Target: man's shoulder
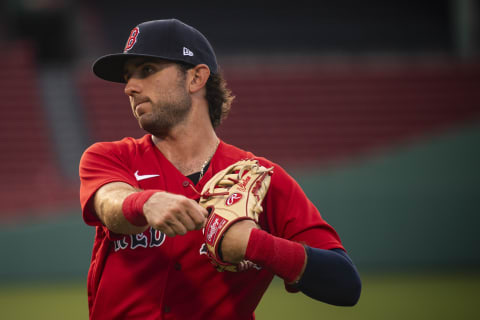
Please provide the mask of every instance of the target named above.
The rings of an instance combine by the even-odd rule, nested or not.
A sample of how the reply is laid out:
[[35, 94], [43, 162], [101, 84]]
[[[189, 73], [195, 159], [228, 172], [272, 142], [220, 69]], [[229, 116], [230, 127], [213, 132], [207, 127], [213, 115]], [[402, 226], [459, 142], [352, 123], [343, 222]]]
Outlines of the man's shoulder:
[[226, 143], [222, 141], [221, 148], [221, 155], [223, 162], [230, 164], [234, 163], [240, 160], [247, 159], [253, 159], [258, 160], [261, 165], [270, 167], [279, 165], [270, 160], [262, 156], [259, 156], [250, 151], [247, 151], [236, 146]]
[[127, 152], [148, 147], [149, 146], [150, 136], [146, 135], [140, 138], [126, 137], [122, 138], [124, 139], [113, 141], [105, 141], [97, 142], [88, 147], [85, 153], [92, 152]]

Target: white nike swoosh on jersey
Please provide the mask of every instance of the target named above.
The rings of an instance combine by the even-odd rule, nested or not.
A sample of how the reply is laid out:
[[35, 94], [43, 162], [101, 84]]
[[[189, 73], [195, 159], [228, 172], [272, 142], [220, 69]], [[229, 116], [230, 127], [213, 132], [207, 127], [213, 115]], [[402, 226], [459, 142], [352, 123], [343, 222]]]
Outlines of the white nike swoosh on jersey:
[[139, 171], [137, 170], [134, 174], [135, 177], [137, 181], [139, 181], [155, 177], [157, 177], [160, 175], [158, 174], [141, 175], [138, 174]]

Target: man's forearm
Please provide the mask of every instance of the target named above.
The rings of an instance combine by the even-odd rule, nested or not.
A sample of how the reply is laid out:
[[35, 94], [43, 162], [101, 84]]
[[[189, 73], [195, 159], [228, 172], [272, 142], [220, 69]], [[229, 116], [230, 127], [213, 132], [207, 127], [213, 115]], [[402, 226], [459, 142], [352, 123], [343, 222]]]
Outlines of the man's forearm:
[[360, 296], [361, 290], [361, 282], [360, 277], [353, 263], [345, 252], [341, 249], [325, 250], [305, 246], [308, 258], [305, 270], [301, 278], [295, 285], [296, 288], [312, 298], [334, 305], [345, 306], [352, 306], [356, 304]]
[[94, 197], [93, 206], [94, 204], [94, 209], [98, 217], [110, 231], [120, 234], [135, 234], [142, 233], [147, 228], [144, 226], [136, 226], [130, 223], [125, 217], [122, 210], [122, 206], [125, 198], [135, 192], [140, 191], [127, 184], [119, 182], [114, 182], [103, 186], [98, 190]]

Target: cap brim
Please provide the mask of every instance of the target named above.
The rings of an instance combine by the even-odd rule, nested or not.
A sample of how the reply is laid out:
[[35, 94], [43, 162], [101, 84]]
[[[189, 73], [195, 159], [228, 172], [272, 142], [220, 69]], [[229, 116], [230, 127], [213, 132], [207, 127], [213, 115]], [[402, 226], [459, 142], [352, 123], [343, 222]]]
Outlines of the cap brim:
[[126, 62], [131, 59], [137, 57], [158, 58], [158, 56], [149, 55], [141, 54], [130, 54], [119, 53], [115, 54], [111, 54], [101, 57], [95, 61], [92, 67], [94, 74], [100, 78], [108, 81], [120, 83], [125, 83], [124, 72], [124, 67]]

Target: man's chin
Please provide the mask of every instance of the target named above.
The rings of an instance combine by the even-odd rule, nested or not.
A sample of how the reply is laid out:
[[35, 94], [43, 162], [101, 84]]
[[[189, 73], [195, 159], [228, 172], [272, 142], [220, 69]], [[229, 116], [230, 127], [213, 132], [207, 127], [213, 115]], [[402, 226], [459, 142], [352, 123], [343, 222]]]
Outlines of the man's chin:
[[163, 137], [167, 136], [170, 130], [170, 127], [161, 125], [157, 122], [153, 121], [150, 120], [152, 119], [146, 119], [142, 117], [141, 116], [138, 120], [138, 121], [140, 128], [149, 133], [157, 137]]
[[151, 114], [146, 114], [145, 112], [144, 114], [138, 115], [137, 118], [138, 123], [140, 127], [141, 128], [145, 130], [155, 125], [155, 122]]

